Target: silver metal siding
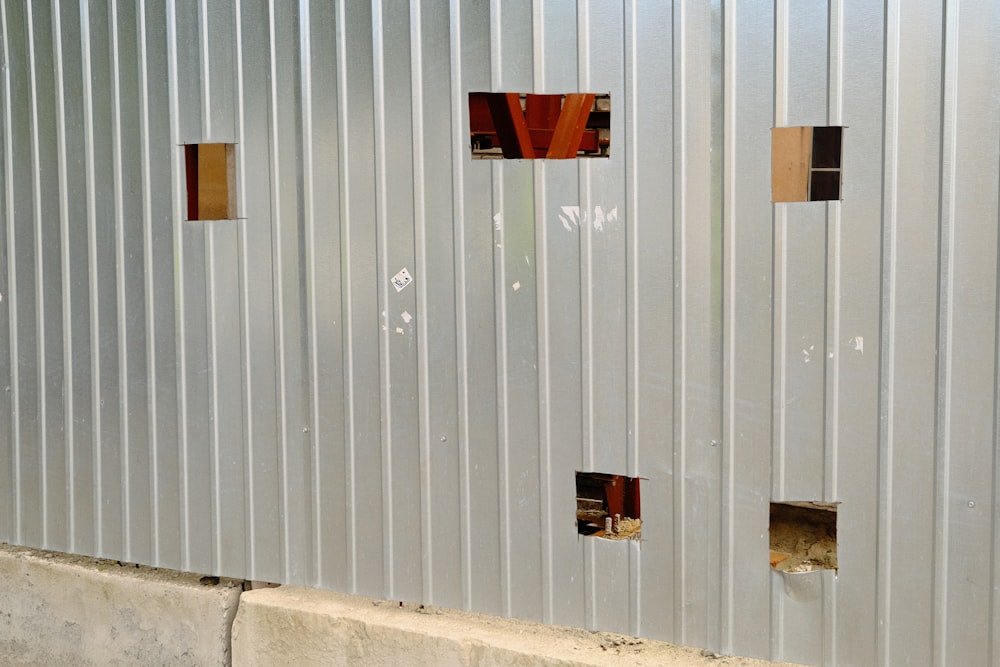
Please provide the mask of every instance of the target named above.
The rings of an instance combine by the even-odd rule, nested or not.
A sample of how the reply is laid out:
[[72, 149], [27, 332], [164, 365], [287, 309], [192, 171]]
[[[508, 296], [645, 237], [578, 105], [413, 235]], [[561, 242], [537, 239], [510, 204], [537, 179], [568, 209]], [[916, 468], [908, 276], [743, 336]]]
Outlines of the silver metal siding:
[[[735, 653], [817, 664], [990, 664], [997, 661], [997, 558], [998, 272], [1000, 165], [1000, 8], [993, 2], [821, 0], [734, 3], [555, 0], [208, 1], [1, 2], [0, 199], [0, 540], [235, 577], [308, 585], [659, 638]], [[560, 92], [578, 89], [612, 93], [612, 158], [580, 161], [471, 161], [467, 150], [469, 90]], [[842, 202], [771, 205], [768, 167], [771, 126], [845, 125]], [[769, 501], [839, 501], [839, 571], [785, 576], [766, 567]], [[577, 537], [573, 520], [576, 469], [643, 477], [643, 541], [618, 543]], [[236, 143], [238, 220], [186, 222], [183, 143]], [[398, 293], [388, 280], [405, 267], [415, 281]]]

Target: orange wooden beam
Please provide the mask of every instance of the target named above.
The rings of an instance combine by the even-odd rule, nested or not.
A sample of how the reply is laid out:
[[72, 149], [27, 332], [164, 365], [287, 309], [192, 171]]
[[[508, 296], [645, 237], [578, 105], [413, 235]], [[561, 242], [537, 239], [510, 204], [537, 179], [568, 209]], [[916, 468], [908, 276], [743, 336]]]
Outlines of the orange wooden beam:
[[524, 113], [521, 108], [519, 93], [488, 93], [488, 102], [495, 129], [499, 138], [504, 157], [509, 159], [514, 158], [524, 158], [533, 159], [535, 155]]
[[596, 95], [592, 93], [572, 93], [566, 95], [546, 157], [559, 159], [576, 158], [579, 148]]

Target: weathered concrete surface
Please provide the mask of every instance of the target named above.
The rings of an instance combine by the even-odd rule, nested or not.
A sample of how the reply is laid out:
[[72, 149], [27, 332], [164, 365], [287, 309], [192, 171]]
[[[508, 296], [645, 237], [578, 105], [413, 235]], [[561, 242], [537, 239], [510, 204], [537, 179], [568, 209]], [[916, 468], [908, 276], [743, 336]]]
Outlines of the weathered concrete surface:
[[677, 647], [661, 642], [499, 618], [465, 612], [382, 601], [296, 587], [284, 587], [244, 592], [233, 628], [233, 659], [238, 667], [282, 665], [367, 666], [427, 665], [431, 666], [474, 665], [482, 667], [521, 666], [577, 666], [614, 664], [672, 666], [752, 667], [777, 664], [753, 659], [718, 656], [694, 649]]
[[201, 584], [199, 576], [82, 557], [0, 545], [0, 665], [230, 665], [230, 632], [241, 594], [241, 582], [224, 579], [217, 584]]

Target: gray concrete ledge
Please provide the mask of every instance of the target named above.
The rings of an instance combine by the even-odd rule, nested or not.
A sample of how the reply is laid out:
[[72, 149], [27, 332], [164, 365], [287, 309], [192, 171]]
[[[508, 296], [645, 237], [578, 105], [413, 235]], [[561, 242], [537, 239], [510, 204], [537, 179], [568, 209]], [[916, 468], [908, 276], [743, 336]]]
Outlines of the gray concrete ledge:
[[230, 665], [230, 632], [242, 589], [242, 582], [231, 580], [202, 584], [200, 576], [77, 556], [54, 553], [0, 544], [0, 665]]
[[296, 587], [282, 587], [244, 592], [233, 628], [233, 664], [241, 666], [303, 665], [387, 667], [419, 665], [435, 666], [474, 665], [481, 667], [627, 665], [757, 667], [776, 663], [744, 658], [725, 657], [655, 641], [506, 619], [466, 612], [409, 604], [401, 604]]
[[298, 587], [262, 588], [243, 592], [243, 581], [207, 579], [190, 574], [0, 544], [0, 665], [209, 665], [266, 666], [302, 665], [429, 666], [474, 665], [484, 667], [531, 665], [560, 667], [617, 664], [658, 666], [757, 667], [777, 664], [747, 658], [725, 657], [694, 649], [613, 634], [539, 624], [441, 608], [384, 601]]

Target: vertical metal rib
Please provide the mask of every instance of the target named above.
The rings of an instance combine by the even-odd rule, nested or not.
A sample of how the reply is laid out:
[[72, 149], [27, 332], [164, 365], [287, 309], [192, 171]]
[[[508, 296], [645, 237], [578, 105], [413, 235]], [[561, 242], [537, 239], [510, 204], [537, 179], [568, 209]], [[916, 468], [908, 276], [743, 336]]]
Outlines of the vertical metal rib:
[[426, 212], [426, 181], [424, 143], [424, 98], [423, 32], [421, 24], [421, 0], [410, 0], [410, 35], [413, 157], [414, 227], [415, 250], [418, 275], [426, 277], [416, 283], [418, 346], [418, 377], [420, 480], [420, 516], [422, 536], [422, 570], [423, 598], [433, 603], [433, 560], [434, 552], [432, 524], [434, 512], [431, 502], [432, 478], [431, 460], [430, 375], [429, 347], [430, 343], [428, 296], [428, 266]]
[[[237, 261], [239, 281], [240, 327], [241, 359], [244, 367], [242, 398], [244, 439], [245, 539], [247, 558], [247, 571], [251, 577], [255, 576], [257, 565], [257, 543], [254, 496], [255, 464], [255, 438], [253, 413], [254, 375], [246, 370], [251, 367], [250, 342], [249, 274], [250, 269], [247, 248], [246, 218], [237, 220]], [[245, 99], [242, 8], [242, 0], [234, 0], [235, 38], [235, 72], [236, 84], [235, 115], [237, 151], [236, 158], [237, 216], [247, 215], [247, 169], [245, 123], [246, 104]]]
[[[675, 474], [683, 471], [684, 461], [683, 436], [684, 419], [681, 400], [683, 393], [683, 357], [677, 354], [677, 348], [684, 342], [677, 324], [683, 302], [679, 297], [678, 274], [683, 260], [675, 250], [675, 260], [673, 270], [674, 296], [672, 318], [675, 330], [674, 367], [675, 372], [673, 380], [675, 387], [673, 411], [675, 418], [672, 423], [672, 437], [671, 448], [673, 452], [671, 470], [675, 473], [673, 477], [673, 526], [672, 543], [678, 545], [684, 544], [684, 523], [683, 502], [684, 487], [683, 474]], [[682, 107], [677, 103], [683, 99], [682, 82], [680, 74], [684, 62], [682, 26], [684, 15], [684, 3], [674, 3], [671, 15], [672, 53], [671, 68], [674, 78], [671, 93], [674, 112], [670, 126], [674, 137], [682, 137]], [[679, 225], [683, 194], [679, 165], [683, 164], [683, 141], [676, 141], [671, 158], [671, 172], [673, 177], [671, 184], [673, 207], [672, 213], [674, 245], [679, 248]], [[672, 581], [676, 599], [685, 599], [684, 560], [684, 549], [674, 549]], [[682, 610], [674, 615], [674, 623], [670, 633], [680, 642], [684, 642], [684, 615]]]
[[[551, 330], [549, 316], [552, 305], [550, 301], [548, 237], [543, 223], [546, 209], [545, 161], [540, 160], [534, 166], [534, 193], [537, 292], [539, 403], [539, 459], [542, 586], [542, 617], [545, 622], [552, 622], [554, 602], [553, 580], [554, 576], [552, 502], [552, 417], [551, 413], [552, 379], [550, 344]], [[546, 27], [544, 17], [544, 3], [539, 0], [532, 0], [532, 56], [534, 92], [545, 91], [547, 83], [545, 79], [545, 55]]]
[[934, 608], [932, 654], [934, 664], [944, 667], [948, 661], [948, 599], [950, 520], [950, 466], [952, 399], [952, 387], [955, 250], [954, 236], [957, 178], [958, 90], [959, 2], [952, 0], [945, 3], [944, 12], [945, 28], [944, 32], [941, 143], [940, 168], [940, 189], [938, 277], [938, 340], [936, 401], [934, 554], [933, 583]]
[[110, 10], [112, 107], [112, 145], [114, 199], [116, 303], [117, 310], [118, 376], [119, 415], [120, 423], [122, 518], [124, 553], [127, 560], [132, 560], [131, 526], [132, 514], [129, 478], [132, 473], [130, 469], [129, 410], [127, 335], [127, 323], [124, 233], [125, 226], [122, 163], [122, 112], [120, 58], [118, 38], [118, 0], [110, 0]]
[[[148, 413], [149, 460], [151, 528], [153, 561], [158, 562], [161, 556], [160, 498], [161, 472], [156, 464], [159, 459], [158, 416], [158, 404], [156, 400], [156, 391], [159, 375], [157, 366], [154, 291], [153, 248], [152, 193], [153, 186], [150, 167], [152, 159], [149, 122], [149, 57], [146, 30], [146, 3], [139, 3], [137, 7], [138, 24], [139, 72], [139, 112], [142, 176], [142, 207], [144, 284], [143, 289], [145, 310], [146, 354], [147, 381], [146, 388], [146, 402]], [[72, 387], [72, 383], [67, 379], [67, 386]]]
[[19, 343], [17, 335], [18, 322], [17, 273], [17, 259], [15, 249], [15, 210], [13, 200], [14, 191], [13, 176], [14, 170], [11, 146], [13, 141], [13, 115], [10, 105], [12, 94], [9, 47], [10, 35], [6, 3], [0, 1], [0, 20], [2, 27], [3, 68], [4, 104], [3, 124], [5, 153], [4, 183], [6, 208], [5, 212], [7, 237], [7, 303], [10, 347], [11, 399], [11, 411], [12, 475], [13, 483], [11, 503], [13, 508], [14, 525], [13, 530], [14, 538], [20, 543], [23, 533], [22, 521], [20, 465], [20, 404]]
[[[289, 515], [289, 494], [287, 474], [288, 420], [285, 328], [283, 324], [285, 316], [284, 289], [283, 240], [280, 225], [272, 224], [271, 237], [271, 251], [274, 270], [273, 288], [274, 306], [276, 314], [275, 333], [277, 368], [277, 408], [279, 432], [278, 454], [278, 472], [279, 492], [282, 504], [279, 566], [285, 577], [290, 575], [291, 564], [289, 559], [291, 539]], [[277, 70], [280, 45], [276, 36], [276, 0], [268, 0], [268, 43], [270, 74], [269, 104], [272, 111], [270, 115], [270, 138], [273, 148], [271, 155], [271, 186], [272, 194], [271, 221], [278, 221], [281, 216], [282, 202], [280, 186], [283, 166], [280, 159], [278, 116], [277, 109], [281, 106], [278, 92], [279, 74]]]
[[317, 315], [319, 304], [317, 297], [316, 254], [316, 221], [313, 148], [314, 139], [312, 86], [313, 87], [311, 24], [311, 0], [303, 0], [300, 6], [300, 86], [302, 93], [301, 111], [302, 133], [302, 162], [305, 250], [305, 275], [308, 381], [310, 389], [309, 406], [309, 441], [311, 449], [311, 476], [310, 481], [313, 523], [311, 527], [314, 570], [313, 577], [318, 581], [323, 579], [321, 570], [323, 561], [322, 542], [324, 509], [321, 503], [320, 489], [324, 483], [320, 473], [320, 437], [328, 435], [320, 432], [318, 397], [320, 393], [319, 382], [319, 357]]
[[[177, 359], [178, 420], [181, 540], [181, 568], [188, 568], [191, 561], [190, 516], [190, 483], [185, 471], [189, 470], [188, 402], [187, 373], [186, 322], [184, 300], [186, 278], [183, 236], [183, 213], [186, 209], [183, 198], [184, 171], [179, 148], [174, 148], [171, 153], [172, 199], [174, 203], [173, 232], [173, 249], [175, 261], [175, 330], [174, 334]], [[176, 0], [167, 0], [166, 14], [167, 35], [168, 90], [170, 109], [170, 135], [174, 146], [181, 143], [179, 120], [180, 108], [178, 89], [177, 33]]]
[[457, 332], [456, 340], [457, 380], [456, 390], [459, 413], [460, 520], [461, 524], [462, 602], [464, 609], [472, 608], [472, 551], [471, 470], [469, 450], [472, 435], [470, 427], [470, 381], [468, 363], [469, 351], [467, 325], [468, 311], [465, 285], [467, 272], [465, 248], [464, 164], [467, 132], [464, 121], [465, 111], [465, 96], [462, 81], [461, 55], [462, 51], [461, 10], [462, 0], [450, 0], [451, 21], [449, 35], [451, 58], [450, 88], [452, 103], [452, 203], [454, 214], [454, 255], [456, 271], [455, 295]]
[[204, 255], [206, 266], [206, 281], [205, 290], [209, 297], [206, 304], [207, 331], [209, 356], [209, 396], [209, 469], [211, 506], [203, 509], [210, 513], [209, 525], [211, 526], [212, 542], [208, 550], [216, 569], [222, 561], [222, 543], [223, 529], [221, 513], [221, 497], [223, 490], [221, 483], [220, 438], [221, 421], [219, 415], [219, 347], [216, 300], [217, 288], [215, 250], [216, 223], [205, 223], [205, 244]]
[[103, 486], [102, 439], [103, 434], [100, 378], [101, 372], [98, 276], [97, 253], [97, 231], [94, 128], [90, 29], [89, 7], [85, 2], [81, 7], [81, 41], [83, 76], [84, 135], [86, 170], [88, 249], [88, 286], [90, 297], [90, 312], [91, 400], [93, 459], [93, 486], [95, 546], [98, 554], [103, 553], [103, 504], [101, 500], [101, 491]]
[[56, 88], [56, 102], [59, 199], [59, 230], [61, 254], [61, 274], [63, 337], [62, 344], [64, 383], [64, 413], [63, 427], [66, 446], [66, 497], [68, 501], [68, 547], [71, 552], [77, 549], [76, 522], [76, 512], [72, 506], [76, 493], [75, 448], [74, 375], [75, 371], [73, 358], [72, 337], [71, 280], [69, 228], [68, 171], [66, 152], [66, 112], [64, 58], [62, 43], [61, 14], [57, 0], [52, 0], [53, 39]]
[[37, 357], [38, 425], [38, 449], [40, 482], [42, 534], [43, 541], [47, 542], [49, 509], [48, 504], [48, 472], [46, 464], [48, 459], [48, 428], [46, 390], [46, 376], [47, 372], [45, 342], [45, 326], [44, 249], [41, 189], [41, 165], [39, 127], [38, 73], [36, 69], [37, 49], [35, 42], [35, 29], [32, 2], [25, 5], [29, 71], [29, 105], [31, 121], [32, 190], [34, 239], [35, 243], [34, 252], [35, 312], [36, 318], [35, 344]]
[[892, 569], [893, 496], [894, 432], [894, 345], [896, 334], [896, 266], [897, 184], [899, 140], [899, 112], [900, 0], [887, 0], [885, 42], [883, 153], [885, 157], [882, 188], [883, 207], [882, 214], [881, 310], [880, 363], [880, 429], [878, 538], [877, 577], [877, 611], [879, 627], [883, 630], [877, 635], [877, 653], [882, 664], [890, 664], [891, 653], [892, 617], [891, 583]]
[[[824, 370], [826, 375], [825, 396], [825, 440], [823, 488], [824, 501], [839, 502], [840, 432], [840, 404], [841, 356], [840, 352], [842, 299], [842, 248], [841, 201], [827, 203], [827, 293], [826, 354]], [[843, 0], [830, 0], [828, 16], [828, 126], [843, 126], [844, 14]], [[836, 664], [838, 652], [838, 588], [830, 585], [827, 596], [829, 613], [823, 612], [823, 660], [830, 664]]]
[[387, 208], [388, 204], [388, 185], [386, 177], [387, 155], [386, 147], [384, 34], [382, 0], [372, 0], [372, 27], [375, 161], [376, 165], [376, 217], [378, 254], [377, 263], [379, 275], [378, 295], [382, 321], [380, 347], [380, 378], [382, 389], [382, 485], [384, 545], [384, 575], [386, 595], [390, 598], [394, 597], [395, 583], [394, 579], [393, 452], [392, 428], [393, 414], [392, 393], [390, 387], [392, 377], [389, 323], [386, 308], [389, 297], [389, 281], [385, 279], [389, 272], [388, 239], [389, 224]]
[[213, 139], [212, 114], [212, 77], [210, 51], [210, 44], [208, 6], [210, 0], [199, 0], [198, 10], [200, 50], [200, 61], [202, 104], [201, 113], [203, 133], [202, 141]]
[[[990, 566], [989, 589], [991, 593], [989, 597], [989, 622], [987, 632], [987, 656], [995, 665], [1000, 659], [1000, 514], [997, 510], [1000, 505], [1000, 447], [993, 446], [992, 451], [992, 486], [990, 495], [991, 505]], [[996, 442], [1000, 433], [1000, 272], [998, 270], [994, 286], [995, 291], [994, 306], [994, 330], [997, 334], [994, 343], [992, 442]], [[995, 249], [995, 260], [1000, 265], [1000, 234]], [[1000, 209], [995, 221], [1000, 229]], [[1000, 142], [998, 142], [996, 155], [1000, 156]], [[997, 171], [1000, 173], [1000, 163]]]
[[[687, 410], [684, 402], [687, 394], [685, 316], [686, 300], [684, 295], [686, 262], [685, 252], [675, 249], [674, 288], [675, 293], [673, 319], [675, 330], [674, 369], [675, 398], [672, 448], [674, 453], [672, 464], [674, 487], [674, 527], [673, 542], [676, 546], [673, 572], [675, 599], [687, 600], [688, 582], [685, 574], [687, 563], [685, 548], [687, 523], [685, 518], [686, 492], [685, 472], [687, 461]], [[685, 175], [684, 168], [685, 162], [686, 112], [684, 104], [684, 95], [687, 83], [685, 71], [687, 61], [686, 6], [682, 3], [676, 3], [673, 16], [673, 54], [672, 71], [676, 74], [672, 92], [675, 111], [671, 126], [677, 140], [672, 158], [674, 242], [676, 249], [684, 249], [684, 210], [687, 204]], [[687, 615], [682, 607], [674, 617], [673, 635], [681, 644], [686, 641]]]
[[737, 4], [724, 6], [722, 30], [722, 86], [723, 143], [722, 168], [723, 286], [722, 423], [723, 460], [722, 465], [722, 531], [723, 541], [720, 549], [724, 571], [721, 584], [720, 625], [720, 647], [723, 653], [732, 653], [734, 632], [737, 622], [737, 611], [734, 596], [736, 581], [736, 520], [737, 494], [736, 445], [736, 344], [738, 328], [736, 305], [737, 285], [735, 260], [739, 233], [734, 221], [737, 208], [735, 192], [736, 174], [735, 150], [737, 141], [736, 118], [737, 104], [735, 78], [737, 58], [736, 47]]
[[[500, 522], [500, 552], [502, 609], [505, 615], [510, 615], [512, 608], [512, 581], [510, 545], [511, 532], [510, 485], [510, 473], [509, 410], [507, 338], [508, 334], [506, 311], [506, 277], [501, 248], [494, 251], [494, 296], [497, 315], [497, 386], [499, 402], [498, 411], [498, 451]], [[503, 83], [503, 47], [501, 26], [502, 6], [499, 0], [491, 0], [490, 6], [491, 48], [491, 90], [500, 90]], [[503, 165], [491, 166], [492, 176], [492, 212], [503, 217]], [[501, 224], [499, 242], [502, 247], [503, 228]]]
[[[629, 476], [638, 477], [642, 458], [639, 435], [642, 431], [639, 407], [643, 393], [640, 370], [640, 284], [638, 267], [640, 263], [640, 236], [634, 224], [625, 226], [626, 290], [626, 422], [628, 434], [626, 453], [626, 471]], [[639, 114], [640, 110], [638, 78], [639, 61], [638, 38], [638, 8], [636, 0], [630, 0], [623, 4], [623, 25], [625, 29], [624, 80], [625, 95], [619, 108], [624, 119], [625, 159], [625, 221], [636, 220], [641, 215], [638, 181], [641, 167], [639, 157]], [[643, 579], [641, 550], [630, 550], [630, 578], [629, 633], [638, 636], [643, 635]]]
[[[345, 385], [347, 405], [345, 430], [347, 441], [345, 449], [345, 473], [347, 488], [347, 498], [346, 519], [348, 535], [348, 577], [350, 592], [357, 592], [357, 566], [358, 554], [357, 531], [357, 478], [355, 448], [357, 437], [357, 426], [355, 422], [356, 408], [354, 385], [355, 376], [353, 327], [350, 322], [353, 311], [352, 292], [350, 288], [353, 270], [352, 263], [348, 258], [343, 269], [343, 283], [342, 287], [344, 331]], [[336, 14], [337, 90], [339, 125], [337, 129], [339, 147], [341, 207], [340, 216], [344, 253], [347, 258], [351, 251], [352, 236], [349, 222], [351, 209], [350, 184], [350, 168], [346, 158], [349, 153], [350, 134], [348, 124], [348, 70], [346, 4], [349, 0], [337, 0]]]
[[[775, 360], [782, 359], [787, 345], [787, 323], [788, 319], [787, 286], [787, 209], [783, 206], [774, 206], [773, 282], [774, 286], [774, 333], [773, 356]], [[787, 428], [786, 423], [787, 409], [787, 363], [779, 362], [776, 371], [776, 399], [772, 465], [772, 500], [785, 500]], [[788, 79], [787, 70], [789, 45], [788, 28], [788, 0], [777, 0], [775, 8], [775, 126], [788, 125]]]
[[[582, 445], [587, 471], [594, 471], [596, 467], [595, 438], [597, 405], [594, 371], [595, 362], [594, 281], [593, 229], [581, 220], [579, 241], [581, 245], [580, 258], [581, 305], [581, 339], [582, 397], [581, 412], [583, 417], [582, 432]], [[580, 90], [589, 90], [590, 71], [589, 52], [590, 46], [588, 1], [577, 3], [577, 64], [578, 68], [577, 85]], [[595, 542], [587, 542], [584, 558], [584, 575], [586, 590], [586, 624], [589, 629], [597, 626], [597, 580], [599, 573], [595, 571]], [[579, 166], [580, 207], [584, 212], [593, 210], [590, 191], [590, 163], [586, 162]]]
[[[839, 499], [838, 490], [840, 403], [839, 389], [841, 373], [840, 368], [841, 356], [838, 349], [841, 336], [841, 270], [842, 260], [841, 243], [841, 205], [838, 201], [827, 204], [827, 347], [828, 357], [825, 361], [825, 370], [827, 378], [825, 411], [826, 437], [824, 468], [824, 500], [834, 501]], [[828, 103], [828, 125], [841, 126], [843, 122], [843, 0], [831, 0], [829, 8]]]

